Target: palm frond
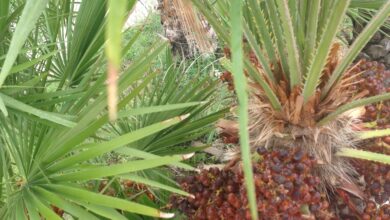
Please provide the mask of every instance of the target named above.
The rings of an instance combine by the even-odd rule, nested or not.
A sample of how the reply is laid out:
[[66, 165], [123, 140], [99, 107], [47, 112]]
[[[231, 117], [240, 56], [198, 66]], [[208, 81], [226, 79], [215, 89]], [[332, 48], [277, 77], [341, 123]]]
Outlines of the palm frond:
[[[60, 208], [73, 217], [81, 219], [99, 219], [103, 217], [117, 219], [125, 219], [133, 213], [163, 218], [173, 217], [171, 213], [164, 213], [139, 201], [130, 201], [124, 196], [116, 198], [108, 196], [87, 187], [90, 183], [110, 178], [117, 184], [120, 179], [133, 179], [145, 184], [172, 192], [188, 196], [189, 194], [178, 190], [174, 183], [157, 182], [158, 178], [141, 174], [158, 169], [168, 173], [167, 165], [190, 169], [194, 168], [180, 161], [190, 158], [177, 152], [189, 153], [197, 150], [191, 148], [173, 152], [170, 147], [175, 147], [192, 137], [198, 137], [212, 129], [210, 125], [223, 115], [227, 110], [204, 112], [213, 103], [208, 101], [217, 86], [216, 82], [208, 79], [192, 84], [183, 85], [189, 90], [179, 94], [175, 93], [175, 74], [158, 78], [159, 71], [152, 67], [154, 61], [165, 51], [167, 43], [163, 41], [156, 42], [134, 59], [131, 64], [119, 65], [125, 54], [131, 49], [139, 34], [130, 39], [122, 49], [120, 39], [122, 27], [119, 23], [115, 29], [116, 43], [107, 46], [116, 46], [115, 54], [109, 58], [115, 60], [119, 78], [117, 82], [119, 122], [123, 125], [131, 126], [133, 117], [139, 117], [143, 122], [119, 133], [104, 133], [114, 124], [109, 122], [105, 68], [105, 54], [103, 49], [106, 45], [104, 31], [109, 25], [105, 1], [93, 1], [59, 1], [57, 5], [50, 1], [27, 1], [26, 6], [18, 1], [2, 1], [0, 12], [7, 18], [5, 22], [0, 16], [0, 33], [7, 33], [1, 36], [0, 54], [3, 65], [1, 70], [2, 84], [0, 90], [1, 110], [9, 115], [0, 113], [0, 219], [61, 219], [54, 211], [52, 205]], [[129, 158], [129, 161], [107, 166], [107, 162], [102, 158], [113, 152]], [[128, 7], [121, 8], [127, 15], [136, 1], [130, 1]], [[143, 149], [128, 148], [136, 143], [144, 142]], [[148, 93], [153, 84], [157, 91]], [[167, 82], [168, 86], [156, 87], [163, 82]], [[17, 30], [13, 35], [11, 29], [15, 26]], [[122, 153], [118, 150], [127, 148], [126, 152]], [[142, 100], [142, 106], [136, 106]]]
[[390, 156], [383, 154], [366, 151], [355, 149], [347, 148], [343, 148], [335, 155], [346, 157], [360, 159], [367, 160], [375, 162], [378, 162], [386, 164], [390, 164]]
[[232, 55], [232, 68], [235, 86], [237, 94], [238, 100], [240, 103], [238, 111], [239, 117], [240, 139], [241, 157], [242, 157], [245, 182], [252, 219], [258, 219], [256, 195], [252, 166], [251, 154], [249, 142], [249, 135], [247, 127], [248, 125], [248, 104], [247, 83], [243, 70], [244, 68], [244, 61], [242, 39], [243, 30], [242, 23], [242, 1], [233, 1], [231, 4], [231, 9], [230, 13], [231, 17], [231, 37], [230, 46], [232, 51], [234, 51]]
[[347, 69], [353, 61], [358, 55], [359, 53], [371, 38], [374, 34], [387, 19], [390, 12], [390, 2], [387, 2], [370, 22], [365, 28], [362, 32], [357, 38], [349, 49], [345, 56], [341, 62], [336, 68], [333, 72], [329, 80], [324, 88], [322, 95], [324, 97], [334, 85], [338, 81], [339, 81], [342, 75]]

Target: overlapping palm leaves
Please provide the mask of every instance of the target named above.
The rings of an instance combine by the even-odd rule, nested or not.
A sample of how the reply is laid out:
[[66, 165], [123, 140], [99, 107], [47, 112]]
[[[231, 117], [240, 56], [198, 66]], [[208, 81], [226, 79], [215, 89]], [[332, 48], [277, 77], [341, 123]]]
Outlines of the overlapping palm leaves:
[[[212, 123], [222, 117], [229, 109], [224, 109], [216, 111], [209, 109], [210, 105], [217, 100], [213, 98], [216, 88], [217, 82], [211, 78], [202, 71], [195, 74], [188, 72], [197, 68], [196, 60], [189, 65], [185, 65], [185, 63], [175, 64], [172, 59], [170, 51], [167, 51], [166, 57], [162, 63], [167, 71], [153, 79], [151, 83], [137, 96], [128, 111], [123, 111], [118, 114], [119, 120], [115, 123], [110, 123], [110, 127], [104, 130], [105, 136], [114, 134], [121, 135], [155, 123], [156, 122], [166, 120], [178, 115], [189, 115], [186, 119], [176, 125], [132, 143], [126, 148], [122, 148], [116, 151], [119, 155], [126, 156], [127, 161], [136, 158], [153, 157], [153, 155], [165, 156], [180, 152], [185, 153], [189, 153], [204, 149], [208, 145], [191, 146], [191, 140], [197, 139], [209, 133], [214, 129]], [[146, 178], [150, 182], [163, 178], [168, 182], [172, 182], [171, 177], [167, 171], [163, 168], [158, 170], [143, 171], [131, 176], [127, 175], [121, 179]], [[159, 193], [151, 189], [151, 191], [156, 197], [166, 201], [166, 193]], [[181, 163], [174, 163], [177, 167], [185, 169], [192, 169], [189, 165]], [[170, 82], [165, 84], [161, 84], [162, 81]], [[211, 114], [207, 114], [207, 112], [215, 112]]]
[[[272, 1], [264, 0], [245, 0], [242, 4], [230, 1], [194, 1], [193, 2], [210, 23], [222, 41], [231, 48], [232, 56], [232, 70], [237, 94], [240, 104], [240, 115], [239, 122], [243, 125], [244, 129], [240, 129], [241, 147], [247, 186], [249, 192], [254, 192], [250, 162], [248, 138], [248, 132], [245, 127], [248, 122], [248, 115], [244, 113], [248, 110], [245, 86], [242, 82], [249, 80], [256, 90], [260, 89], [261, 93], [255, 93], [254, 98], [260, 97], [262, 104], [271, 106], [272, 115], [284, 114], [299, 115], [301, 106], [306, 106], [320, 103], [327, 99], [338, 101], [336, 96], [349, 93], [337, 93], [350, 66], [360, 51], [373, 35], [388, 18], [390, 11], [390, 1], [356, 1], [318, 0], [314, 1], [300, 0], [293, 1], [281, 0]], [[335, 67], [327, 74], [328, 61], [332, 59], [329, 55], [334, 47], [337, 34], [349, 8], [362, 7], [379, 9], [353, 44], [343, 55]], [[390, 93], [385, 93], [375, 97], [361, 99], [353, 95], [330, 109], [327, 114], [306, 118], [309, 120], [287, 120], [287, 124], [297, 124], [304, 127], [324, 126], [336, 119], [346, 111], [366, 104], [390, 99]], [[352, 149], [340, 150], [339, 155], [367, 159], [375, 159], [386, 163], [390, 163], [389, 157], [385, 155], [380, 156]], [[248, 193], [252, 216], [257, 217], [254, 193]], [[288, 101], [280, 91], [280, 86], [286, 91]], [[248, 78], [243, 74], [242, 63], [245, 68]], [[315, 113], [319, 107], [315, 105], [312, 109]], [[244, 56], [242, 56], [241, 45], [244, 46]], [[297, 98], [289, 101], [288, 96]], [[239, 41], [245, 40], [243, 44]], [[290, 105], [291, 109], [286, 111]]]
[[[70, 215], [79, 219], [127, 219], [124, 215], [131, 213], [167, 218], [173, 215], [132, 201], [108, 196], [87, 190], [84, 186], [87, 181], [119, 176], [185, 195], [189, 195], [177, 189], [129, 174], [165, 165], [180, 166], [186, 168], [191, 168], [179, 162], [188, 157], [180, 155], [180, 151], [171, 151], [166, 147], [172, 147], [192, 136], [203, 134], [200, 130], [219, 117], [222, 113], [198, 119], [191, 123], [187, 123], [210, 104], [206, 100], [216, 85], [212, 81], [204, 92], [191, 98], [184, 92], [180, 98], [172, 98], [175, 94], [172, 90], [173, 86], [166, 86], [171, 91], [160, 91], [160, 95], [166, 97], [158, 104], [153, 94], [141, 105], [136, 104], [146, 92], [159, 73], [151, 68], [152, 61], [167, 47], [164, 41], [156, 42], [129, 65], [120, 70], [117, 87], [118, 95], [118, 116], [121, 120], [116, 126], [128, 126], [116, 135], [101, 137], [103, 128], [108, 125], [105, 56], [104, 50], [106, 18], [106, 0], [64, 1], [49, 0], [31, 1], [18, 1], [0, 0], [0, 30], [2, 34], [0, 41], [1, 84], [0, 91], [0, 138], [0, 219], [62, 219], [52, 210], [52, 206], [59, 207]], [[104, 163], [95, 163], [94, 159], [112, 151], [121, 151], [135, 159], [129, 161], [108, 166]], [[158, 112], [144, 117], [144, 122], [130, 128], [126, 123], [126, 119], [139, 115]], [[123, 54], [130, 49], [137, 36], [125, 43]], [[129, 1], [126, 10], [127, 15], [136, 1]], [[192, 88], [192, 92], [199, 92], [202, 86]], [[173, 80], [171, 74], [167, 74], [165, 81]]]

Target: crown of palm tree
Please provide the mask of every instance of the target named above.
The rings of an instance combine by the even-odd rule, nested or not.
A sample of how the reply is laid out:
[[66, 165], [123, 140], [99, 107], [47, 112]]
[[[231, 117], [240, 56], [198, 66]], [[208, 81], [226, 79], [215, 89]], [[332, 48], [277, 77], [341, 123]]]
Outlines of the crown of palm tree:
[[[371, 37], [387, 19], [390, 12], [390, 1], [354, 1], [320, 0], [316, 1], [300, 0], [289, 1], [285, 0], [268, 1], [264, 0], [229, 1], [192, 1], [211, 24], [222, 41], [229, 46], [232, 54], [231, 61], [227, 66], [233, 74], [239, 105], [240, 143], [252, 216], [257, 217], [252, 172], [251, 173], [249, 142], [254, 146], [263, 144], [292, 147], [302, 147], [315, 154], [316, 158], [325, 166], [319, 166], [319, 174], [327, 185], [335, 185], [336, 180], [349, 181], [349, 174], [354, 171], [338, 155], [370, 159], [374, 157], [386, 163], [390, 163], [389, 156], [370, 153], [352, 149], [357, 136], [351, 127], [356, 121], [357, 117], [348, 110], [372, 103], [390, 99], [390, 92], [363, 99], [364, 93], [357, 93], [352, 86], [356, 76], [350, 75], [354, 68], [351, 64]], [[377, 8], [381, 8], [350, 47], [345, 49], [337, 41], [337, 34], [348, 10], [356, 7]], [[249, 89], [249, 99], [246, 93]]]

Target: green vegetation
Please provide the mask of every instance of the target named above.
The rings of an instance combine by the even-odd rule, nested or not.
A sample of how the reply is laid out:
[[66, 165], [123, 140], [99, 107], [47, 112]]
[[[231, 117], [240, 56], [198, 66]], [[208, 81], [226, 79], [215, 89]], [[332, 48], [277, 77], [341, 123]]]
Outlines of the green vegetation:
[[123, 34], [125, 39], [131, 39], [134, 35], [139, 35], [136, 41], [132, 47], [125, 55], [124, 60], [132, 62], [131, 61], [140, 55], [142, 51], [146, 48], [150, 47], [152, 44], [158, 40], [161, 40], [164, 35], [163, 28], [160, 21], [160, 15], [155, 12], [151, 12], [148, 16], [145, 21], [141, 23], [136, 26], [128, 28]]
[[[256, 189], [253, 172], [253, 152], [257, 146], [267, 146], [271, 148], [285, 147], [293, 152], [298, 147], [305, 149], [305, 155], [314, 154], [312, 160], [322, 161], [323, 165], [317, 175], [325, 189], [332, 189], [353, 179], [345, 158], [355, 158], [390, 164], [388, 155], [353, 148], [354, 137], [362, 139], [389, 136], [389, 129], [378, 129], [374, 131], [355, 131], [357, 117], [349, 111], [366, 105], [390, 100], [389, 91], [370, 97], [364, 97], [357, 88], [351, 86], [352, 63], [373, 34], [387, 21], [390, 13], [390, 1], [339, 0], [286, 0], [266, 1], [192, 0], [193, 4], [215, 30], [219, 38], [218, 44], [225, 49], [226, 56], [221, 58], [216, 54], [186, 60], [173, 57], [157, 12], [150, 13], [144, 23], [122, 30], [123, 25], [137, 1], [131, 0], [0, 0], [0, 219], [36, 220], [45, 219], [62, 219], [64, 212], [69, 219], [143, 219], [172, 218], [174, 210], [169, 206], [169, 199], [172, 194], [193, 198], [190, 192], [183, 191], [176, 181], [178, 176], [194, 171], [198, 163], [215, 164], [217, 159], [202, 151], [220, 138], [215, 129], [215, 122], [228, 115], [237, 120], [241, 160], [236, 167], [242, 166], [252, 219], [258, 219]], [[352, 29], [351, 19], [369, 23], [346, 52], [341, 54], [340, 29]], [[222, 72], [233, 74], [234, 93], [223, 86], [219, 77]], [[236, 104], [236, 113], [230, 108]], [[176, 219], [184, 218], [179, 212]]]
[[[172, 179], [171, 170], [166, 165], [187, 170], [194, 168], [182, 162], [202, 147], [185, 145], [189, 141], [210, 133], [213, 129], [212, 124], [226, 113], [222, 106], [212, 107], [217, 100], [211, 100], [219, 83], [194, 65], [188, 69], [186, 64], [176, 64], [167, 51], [167, 43], [154, 33], [157, 23], [145, 27], [153, 37], [135, 33], [126, 35], [122, 43], [114, 26], [123, 22], [121, 14], [106, 14], [105, 1], [28, 1], [25, 6], [22, 1], [2, 1], [1, 9], [7, 5], [9, 10], [2, 11], [1, 17], [7, 17], [6, 23], [2, 22], [1, 59], [2, 63], [0, 97], [1, 102], [0, 151], [0, 219], [11, 219], [61, 219], [56, 213], [59, 209], [78, 219], [122, 219], [126, 218], [137, 219], [141, 215], [167, 218], [173, 215], [158, 210], [160, 206], [156, 204], [167, 199], [167, 191], [189, 196], [179, 189]], [[140, 191], [134, 191], [134, 195], [141, 192], [141, 196], [130, 197], [126, 194], [124, 184], [127, 180], [161, 190], [150, 190], [156, 197], [152, 200]], [[124, 14], [128, 14], [136, 1], [130, 1]], [[109, 83], [106, 91], [106, 68], [109, 68]], [[115, 121], [108, 121], [113, 106]], [[116, 9], [115, 1], [111, 1], [110, 10]], [[117, 94], [113, 103], [111, 91]], [[74, 4], [80, 4], [79, 10], [75, 9]], [[192, 76], [185, 74], [190, 68]], [[105, 45], [105, 37], [111, 40]], [[118, 66], [123, 60], [126, 65]], [[107, 15], [110, 21], [106, 24]]]

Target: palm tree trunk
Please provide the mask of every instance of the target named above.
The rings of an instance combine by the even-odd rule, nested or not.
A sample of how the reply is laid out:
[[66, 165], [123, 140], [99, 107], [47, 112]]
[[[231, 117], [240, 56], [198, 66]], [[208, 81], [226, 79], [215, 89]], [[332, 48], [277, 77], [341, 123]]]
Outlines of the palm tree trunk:
[[212, 53], [216, 47], [211, 41], [213, 33], [211, 28], [196, 12], [190, 1], [186, 0], [158, 0], [159, 4], [158, 8], [161, 14], [161, 22], [164, 28], [166, 37], [168, 38], [172, 46], [173, 53], [184, 58], [192, 58], [197, 54]]

